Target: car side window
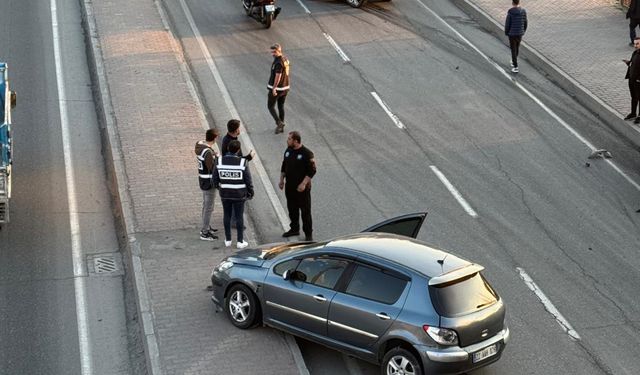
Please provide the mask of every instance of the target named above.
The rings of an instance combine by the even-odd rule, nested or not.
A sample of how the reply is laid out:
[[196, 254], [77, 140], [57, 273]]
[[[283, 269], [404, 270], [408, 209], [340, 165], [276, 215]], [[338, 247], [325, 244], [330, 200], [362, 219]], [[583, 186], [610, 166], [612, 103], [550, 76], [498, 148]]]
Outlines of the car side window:
[[286, 261], [285, 261], [276, 265], [273, 270], [273, 272], [277, 275], [282, 276], [285, 271], [289, 269], [295, 270], [295, 269], [300, 261], [299, 259], [291, 259]]
[[379, 302], [387, 304], [394, 304], [398, 299], [404, 290], [407, 283], [407, 281], [384, 272], [362, 265], [358, 265], [345, 291], [348, 294]]
[[296, 279], [326, 288], [333, 289], [340, 278], [340, 277], [349, 264], [347, 260], [331, 258], [320, 257], [316, 258], [306, 258], [301, 261], [296, 270]]

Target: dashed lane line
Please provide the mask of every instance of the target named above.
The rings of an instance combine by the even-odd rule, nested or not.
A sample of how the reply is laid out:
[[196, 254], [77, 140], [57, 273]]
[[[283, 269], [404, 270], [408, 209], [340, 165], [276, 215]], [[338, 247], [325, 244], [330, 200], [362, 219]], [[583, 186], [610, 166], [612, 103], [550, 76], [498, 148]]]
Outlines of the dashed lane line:
[[477, 213], [466, 200], [462, 195], [455, 187], [439, 169], [435, 166], [431, 164], [430, 168], [436, 175], [449, 191], [462, 207], [470, 216], [474, 218], [478, 217]]
[[406, 127], [405, 126], [398, 117], [398, 116], [393, 113], [387, 105], [380, 97], [377, 92], [374, 91], [370, 93], [376, 101], [382, 108], [385, 112], [391, 119], [397, 127], [401, 129], [405, 129]]
[[520, 276], [523, 280], [529, 289], [533, 291], [543, 304], [546, 310], [551, 314], [552, 314], [561, 327], [572, 339], [577, 341], [581, 339], [580, 335], [576, 332], [570, 324], [562, 315], [553, 304], [542, 291], [539, 287], [526, 272], [523, 268], [517, 267], [517, 271], [519, 272]]
[[325, 37], [337, 52], [346, 64], [347, 63], [351, 61], [350, 59], [342, 49], [335, 41], [330, 35], [325, 32], [322, 33]]

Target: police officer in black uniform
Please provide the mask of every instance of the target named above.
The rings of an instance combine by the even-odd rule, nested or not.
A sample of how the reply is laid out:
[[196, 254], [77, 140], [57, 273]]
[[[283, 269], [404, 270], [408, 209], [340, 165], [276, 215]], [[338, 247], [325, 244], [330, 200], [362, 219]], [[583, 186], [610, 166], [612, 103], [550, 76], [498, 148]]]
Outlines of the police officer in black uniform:
[[218, 131], [215, 129], [208, 129], [205, 134], [205, 140], [197, 142], [195, 146], [195, 153], [198, 167], [199, 183], [199, 187], [203, 193], [202, 224], [200, 234], [200, 239], [206, 241], [212, 241], [218, 238], [214, 233], [218, 231], [210, 226], [210, 221], [214, 206], [215, 189], [213, 185], [212, 175], [215, 163], [218, 156], [213, 147], [218, 136]]
[[[284, 104], [290, 88], [289, 83], [289, 60], [283, 55], [281, 45], [277, 43], [271, 46], [271, 53], [274, 58], [271, 68], [271, 72], [268, 84], [268, 100], [267, 104], [269, 111], [276, 123], [275, 134], [282, 133], [285, 125], [284, 121], [285, 117]], [[278, 106], [278, 112], [275, 111], [275, 107], [276, 101]]]
[[241, 249], [248, 246], [248, 242], [243, 239], [244, 225], [243, 220], [244, 204], [247, 199], [252, 199], [254, 192], [251, 175], [249, 169], [246, 164], [246, 159], [238, 156], [238, 152], [240, 149], [240, 141], [234, 140], [228, 144], [228, 152], [219, 159], [213, 174], [213, 180], [214, 184], [219, 190], [223, 208], [223, 219], [225, 235], [225, 246], [231, 246], [231, 218], [232, 212], [235, 216], [237, 233], [237, 248]]
[[290, 221], [290, 228], [287, 232], [283, 233], [283, 237], [295, 236], [300, 234], [299, 217], [301, 213], [303, 228], [305, 235], [305, 241], [313, 241], [312, 233], [311, 198], [311, 180], [316, 172], [316, 166], [313, 152], [302, 145], [300, 133], [294, 130], [288, 134], [287, 143], [288, 147], [285, 152], [283, 162], [281, 168], [281, 175], [279, 185], [280, 190], [285, 189], [285, 193]]

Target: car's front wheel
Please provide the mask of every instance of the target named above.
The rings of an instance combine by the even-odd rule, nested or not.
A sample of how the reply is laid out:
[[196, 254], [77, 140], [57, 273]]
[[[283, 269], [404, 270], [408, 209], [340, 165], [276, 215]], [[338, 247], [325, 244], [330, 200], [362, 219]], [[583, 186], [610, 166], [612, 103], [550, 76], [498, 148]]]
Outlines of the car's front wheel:
[[381, 370], [382, 375], [423, 375], [421, 365], [417, 358], [409, 351], [401, 347], [395, 347], [387, 352], [383, 358]]
[[351, 6], [355, 8], [359, 8], [364, 5], [367, 1], [368, 0], [347, 0], [347, 3]]
[[243, 329], [249, 328], [255, 325], [258, 321], [260, 309], [259, 303], [256, 297], [250, 289], [246, 286], [241, 284], [232, 286], [227, 295], [225, 303], [225, 308], [227, 315], [234, 326]]

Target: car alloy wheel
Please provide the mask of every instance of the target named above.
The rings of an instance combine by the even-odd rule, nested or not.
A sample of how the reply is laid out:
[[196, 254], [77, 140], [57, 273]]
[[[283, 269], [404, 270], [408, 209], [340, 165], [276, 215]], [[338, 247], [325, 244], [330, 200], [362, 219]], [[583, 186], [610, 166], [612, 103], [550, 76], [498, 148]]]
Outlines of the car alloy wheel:
[[397, 347], [387, 352], [383, 361], [382, 375], [422, 375], [422, 371], [419, 363], [413, 354], [407, 350], [400, 347]]
[[250, 289], [246, 285], [238, 284], [231, 287], [226, 299], [226, 312], [232, 323], [237, 327], [243, 329], [249, 328], [256, 323], [260, 308], [257, 299]]

